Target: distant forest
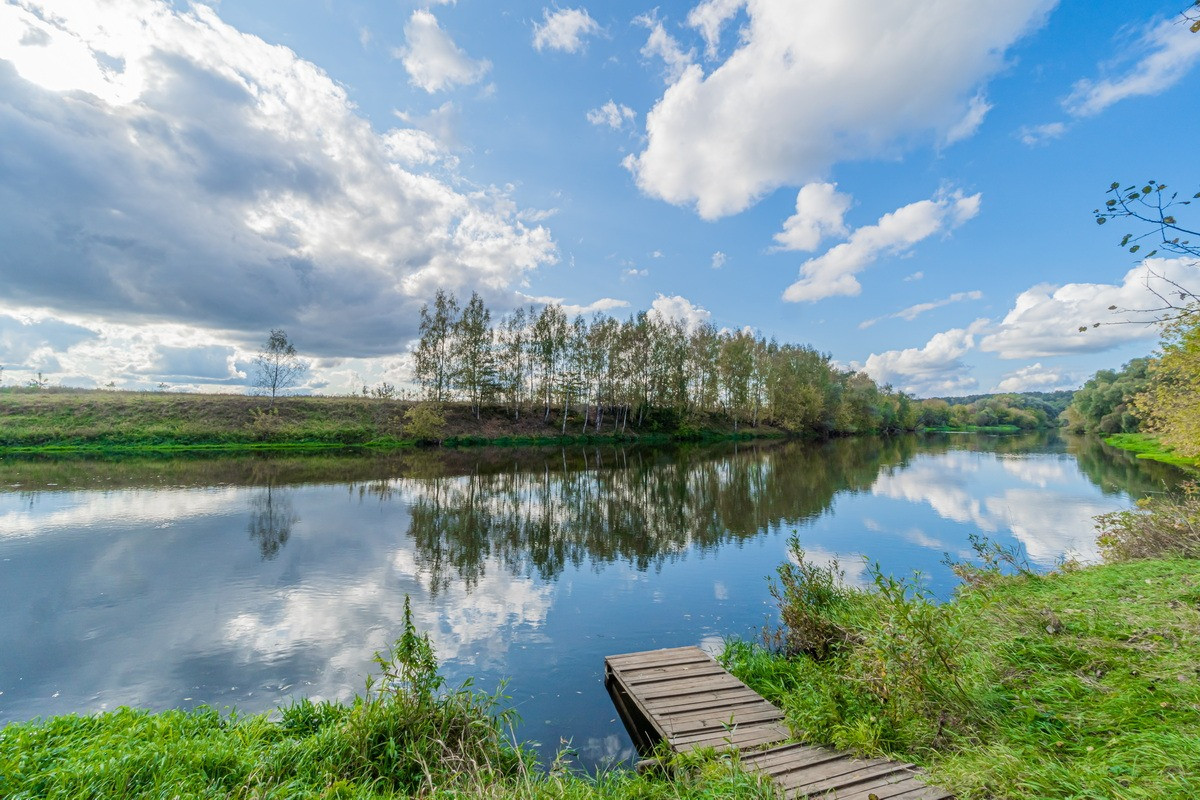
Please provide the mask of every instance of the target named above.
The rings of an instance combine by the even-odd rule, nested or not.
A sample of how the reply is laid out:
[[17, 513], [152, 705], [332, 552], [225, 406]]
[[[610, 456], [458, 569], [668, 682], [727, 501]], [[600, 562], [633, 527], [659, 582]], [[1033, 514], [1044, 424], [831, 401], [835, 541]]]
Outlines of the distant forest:
[[559, 305], [514, 310], [496, 320], [477, 293], [462, 307], [452, 295], [440, 290], [433, 303], [422, 308], [413, 375], [427, 401], [437, 404], [453, 401], [469, 403], [477, 417], [483, 407], [501, 407], [514, 417], [535, 414], [561, 425], [564, 432], [623, 432], [629, 427], [649, 427], [683, 433], [715, 414], [726, 417], [734, 429], [767, 424], [789, 432], [811, 432], [823, 435], [911, 430], [919, 426], [920, 404], [900, 391], [878, 386], [867, 374], [837, 368], [826, 355], [807, 346], [776, 342], [746, 331], [720, 330], [708, 322], [693, 326], [642, 311], [621, 320], [602, 313], [571, 319]]

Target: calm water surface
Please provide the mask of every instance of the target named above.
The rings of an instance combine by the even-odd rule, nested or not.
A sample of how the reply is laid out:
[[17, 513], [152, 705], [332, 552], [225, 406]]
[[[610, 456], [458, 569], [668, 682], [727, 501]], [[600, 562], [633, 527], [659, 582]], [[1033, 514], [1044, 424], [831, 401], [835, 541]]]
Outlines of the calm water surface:
[[1017, 437], [939, 436], [657, 449], [615, 447], [292, 458], [0, 461], [0, 722], [131, 705], [158, 709], [206, 704], [261, 712], [295, 697], [346, 698], [361, 689], [373, 655], [398, 636], [405, 595], [411, 596], [417, 625], [429, 632], [451, 684], [473, 677], [488, 690], [507, 677], [506, 691], [523, 720], [517, 736], [540, 743], [546, 756], [570, 739], [585, 767], [629, 757], [633, 750], [601, 684], [604, 655], [688, 643], [716, 648], [724, 636], [754, 637], [773, 614], [765, 577], [787, 556], [787, 538], [794, 530], [813, 559], [839, 558], [852, 581], [865, 580], [864, 555], [893, 574], [920, 570], [935, 593], [948, 597], [955, 582], [942, 556], [966, 556], [972, 532], [1023, 548], [1032, 564], [1049, 568], [1065, 555], [1094, 560], [1092, 517], [1178, 482], [1178, 472], [1087, 440], [1037, 434]]

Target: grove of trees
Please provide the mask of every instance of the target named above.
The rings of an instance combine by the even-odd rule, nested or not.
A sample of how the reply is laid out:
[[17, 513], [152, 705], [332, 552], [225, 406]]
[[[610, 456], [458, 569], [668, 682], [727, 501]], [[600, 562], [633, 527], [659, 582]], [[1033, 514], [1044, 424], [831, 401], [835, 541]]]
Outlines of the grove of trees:
[[880, 387], [866, 374], [837, 368], [828, 357], [806, 346], [779, 343], [745, 331], [719, 330], [707, 322], [688, 329], [682, 322], [642, 311], [622, 320], [601, 313], [572, 319], [557, 304], [517, 309], [496, 320], [477, 293], [463, 305], [445, 291], [421, 309], [419, 341], [414, 351], [414, 377], [427, 401], [437, 404], [453, 401], [469, 403], [477, 417], [482, 407], [500, 407], [516, 418], [533, 413], [569, 432], [623, 432], [630, 428], [686, 432], [714, 414], [724, 418], [734, 429], [766, 423], [788, 431], [809, 431], [824, 435], [872, 431], [889, 432], [916, 428], [918, 411], [913, 399], [888, 387]]

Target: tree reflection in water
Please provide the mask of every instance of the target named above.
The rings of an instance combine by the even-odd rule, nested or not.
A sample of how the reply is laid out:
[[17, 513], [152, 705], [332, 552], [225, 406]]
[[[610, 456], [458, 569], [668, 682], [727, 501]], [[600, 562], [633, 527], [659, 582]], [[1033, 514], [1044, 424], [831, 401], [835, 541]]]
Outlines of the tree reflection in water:
[[290, 490], [276, 488], [270, 484], [252, 495], [250, 503], [251, 508], [248, 532], [251, 539], [257, 541], [262, 560], [272, 560], [288, 540], [291, 534], [292, 526], [300, 519], [294, 509]]

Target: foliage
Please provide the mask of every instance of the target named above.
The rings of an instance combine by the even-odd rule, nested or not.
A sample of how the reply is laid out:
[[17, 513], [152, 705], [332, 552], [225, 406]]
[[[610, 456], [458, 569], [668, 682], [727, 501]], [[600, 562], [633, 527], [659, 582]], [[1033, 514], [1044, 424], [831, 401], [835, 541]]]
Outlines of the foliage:
[[[1093, 211], [1097, 223], [1101, 225], [1113, 220], [1139, 223], [1148, 230], [1138, 234], [1125, 232], [1118, 244], [1132, 254], [1139, 254], [1145, 241], [1149, 240], [1150, 251], [1138, 258], [1149, 259], [1161, 251], [1185, 259], [1200, 259], [1200, 240], [1194, 242], [1191, 237], [1200, 237], [1194, 225], [1186, 228], [1179, 218], [1184, 208], [1200, 196], [1200, 191], [1180, 199], [1178, 191], [1167, 194], [1168, 185], [1150, 180], [1143, 185], [1133, 184], [1122, 188], [1120, 182], [1112, 182], [1104, 206]], [[1146, 308], [1126, 309], [1113, 306], [1108, 310], [1135, 317], [1122, 320], [1128, 322], [1168, 322], [1193, 318], [1200, 307], [1200, 297], [1195, 290], [1159, 272], [1150, 264], [1144, 262], [1152, 281], [1147, 281], [1147, 288], [1155, 299]], [[1079, 328], [1082, 333], [1088, 329], [1086, 325]], [[1190, 265], [1197, 266], [1197, 261], [1193, 260]], [[1102, 323], [1094, 322], [1092, 328]]]
[[826, 565], [807, 560], [797, 535], [793, 534], [788, 543], [791, 560], [777, 567], [778, 583], [771, 581], [768, 589], [780, 608], [781, 626], [773, 631], [764, 631], [764, 638], [773, 649], [789, 657], [803, 654], [822, 662], [845, 644], [855, 638], [847, 618], [853, 603], [853, 593], [845, 583], [845, 576], [836, 559]]
[[406, 436], [419, 442], [435, 443], [441, 440], [446, 426], [446, 419], [442, 409], [437, 405], [431, 402], [424, 402], [413, 405], [404, 412], [404, 432]]
[[1134, 397], [1144, 391], [1149, 383], [1150, 360], [1146, 358], [1136, 358], [1126, 363], [1119, 372], [1111, 370], [1100, 370], [1076, 392], [1063, 414], [1067, 428], [1078, 433], [1099, 433], [1108, 434], [1137, 432], [1139, 425], [1139, 418], [1133, 406]]
[[254, 360], [255, 376], [255, 386], [271, 397], [273, 404], [277, 395], [295, 386], [307, 371], [309, 365], [300, 358], [294, 345], [283, 329], [272, 329], [265, 344]]
[[967, 569], [974, 576], [950, 603], [934, 603], [916, 579], [896, 580], [873, 570], [870, 590], [843, 586], [835, 617], [855, 635], [821, 661], [805, 655], [789, 657], [743, 642], [728, 642], [721, 658], [735, 674], [783, 708], [795, 733], [810, 740], [912, 761], [928, 769], [934, 782], [962, 798], [1189, 798], [1195, 796], [1200, 720], [1193, 711], [1200, 698], [1194, 663], [1200, 644], [1200, 580], [1193, 560], [1149, 560], [1081, 568], [1046, 576], [1034, 574], [1006, 552], [981, 546], [982, 562]]
[[1126, 561], [1136, 559], [1181, 557], [1200, 560], [1200, 487], [1193, 483], [1186, 486], [1183, 496], [1153, 495], [1139, 500], [1136, 509], [1108, 513], [1096, 517], [1099, 534], [1098, 542], [1106, 559], [1112, 561]]
[[917, 423], [920, 427], [940, 429], [991, 429], [1005, 427], [1015, 430], [1028, 430], [1047, 427], [1053, 425], [1069, 393], [1015, 393], [980, 395], [956, 398], [931, 398], [919, 401]]
[[[804, 346], [776, 343], [743, 331], [719, 331], [708, 323], [693, 327], [642, 311], [622, 321], [597, 313], [589, 320], [579, 316], [572, 321], [558, 304], [514, 311], [493, 324], [491, 314], [477, 293], [460, 309], [457, 299], [440, 290], [432, 306], [421, 309], [421, 335], [415, 350], [414, 376], [428, 399], [439, 403], [460, 399], [469, 403], [478, 419], [482, 405], [501, 405], [515, 417], [540, 412], [547, 424], [556, 411], [562, 436], [574, 421], [580, 433], [601, 432], [606, 424], [613, 434], [646, 425], [647, 420], [673, 418], [677, 424], [703, 414], [722, 414], [736, 430], [768, 424], [789, 431], [821, 434], [901, 431], [916, 428], [917, 409], [906, 395], [875, 384], [866, 374], [837, 369], [827, 356]], [[650, 430], [670, 428], [660, 422]]]
[[1136, 411], [1145, 421], [1144, 430], [1156, 434], [1162, 444], [1180, 455], [1191, 458], [1200, 457], [1200, 317], [1181, 317], [1165, 324], [1159, 355], [1151, 365], [1148, 385], [1145, 390], [1134, 398], [1133, 405]]

